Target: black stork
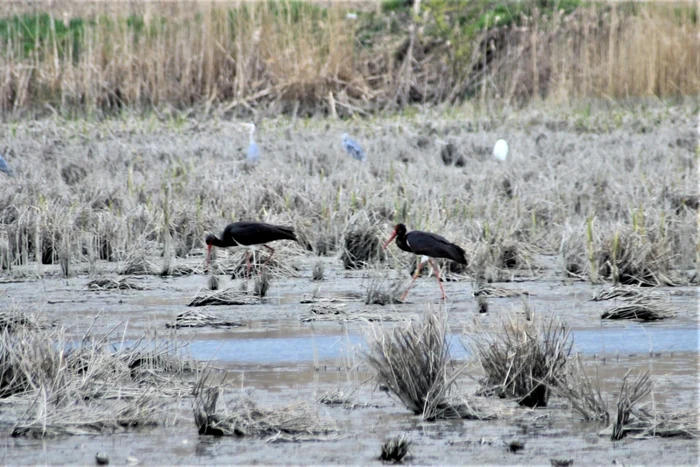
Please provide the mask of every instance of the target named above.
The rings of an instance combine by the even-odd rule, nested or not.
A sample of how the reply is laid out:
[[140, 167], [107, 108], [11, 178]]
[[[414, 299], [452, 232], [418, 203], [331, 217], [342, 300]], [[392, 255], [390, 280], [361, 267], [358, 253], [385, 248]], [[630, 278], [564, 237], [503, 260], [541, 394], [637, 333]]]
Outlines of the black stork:
[[[269, 250], [270, 254], [262, 266], [262, 269], [269, 262], [275, 250], [267, 245], [266, 243], [278, 240], [289, 240], [298, 241], [292, 227], [274, 225], [265, 223], [255, 222], [235, 222], [226, 226], [221, 236], [221, 239], [212, 234], [208, 234], [205, 240], [207, 247], [207, 271], [209, 270], [211, 250], [214, 246], [222, 248], [239, 246], [262, 245]], [[251, 266], [249, 255], [249, 251], [246, 251], [246, 259], [247, 273], [249, 274]]]
[[[399, 248], [404, 251], [425, 257], [432, 267], [434, 271], [442, 293], [442, 300], [446, 299], [445, 293], [440, 277], [439, 270], [433, 262], [431, 258], [446, 258], [461, 264], [467, 264], [465, 252], [462, 248], [455, 244], [450, 242], [441, 236], [429, 232], [417, 231], [407, 232], [407, 227], [403, 224], [397, 224], [390, 238], [383, 244], [383, 250], [396, 238], [396, 243]], [[418, 276], [425, 259], [422, 259], [418, 265], [411, 282], [408, 288], [401, 298], [403, 302], [413, 284]]]

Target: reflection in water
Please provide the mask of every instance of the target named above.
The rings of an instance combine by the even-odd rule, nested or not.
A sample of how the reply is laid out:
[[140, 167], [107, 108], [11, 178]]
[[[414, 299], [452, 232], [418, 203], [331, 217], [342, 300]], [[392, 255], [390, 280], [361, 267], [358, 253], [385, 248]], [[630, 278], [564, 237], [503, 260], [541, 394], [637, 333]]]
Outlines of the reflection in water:
[[[364, 346], [364, 340], [360, 335], [352, 334], [344, 336], [323, 336], [280, 338], [264, 338], [191, 341], [190, 348], [195, 359], [202, 360], [230, 361], [261, 364], [306, 362], [324, 360], [352, 355], [353, 350]], [[575, 343], [574, 351], [587, 355], [600, 354], [632, 354], [654, 352], [698, 352], [698, 329], [682, 329], [647, 327], [636, 324], [632, 324], [622, 329], [592, 329], [572, 331]], [[450, 339], [453, 358], [465, 358], [468, 354], [461, 342], [461, 336], [454, 333]]]

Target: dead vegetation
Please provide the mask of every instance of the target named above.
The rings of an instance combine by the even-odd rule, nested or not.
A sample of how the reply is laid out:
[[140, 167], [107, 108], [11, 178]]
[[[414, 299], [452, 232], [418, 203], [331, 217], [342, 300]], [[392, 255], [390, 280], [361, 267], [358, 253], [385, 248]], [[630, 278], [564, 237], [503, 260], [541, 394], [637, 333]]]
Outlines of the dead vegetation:
[[98, 337], [88, 333], [77, 344], [67, 337], [63, 328], [44, 330], [26, 327], [11, 333], [6, 329], [0, 332], [0, 365], [2, 376], [0, 383], [0, 398], [13, 397], [13, 404], [23, 407], [12, 429], [12, 436], [50, 437], [64, 435], [112, 432], [129, 428], [160, 425], [169, 423], [170, 418], [165, 407], [189, 391], [176, 378], [194, 367], [180, 351], [180, 347], [166, 341], [156, 341], [145, 337], [130, 345], [113, 346], [110, 335]]
[[412, 445], [412, 440], [407, 435], [403, 434], [397, 437], [391, 438], [384, 443], [381, 448], [380, 460], [387, 462], [401, 463], [408, 454], [411, 443]]
[[396, 314], [377, 313], [369, 312], [350, 312], [346, 310], [345, 304], [337, 303], [315, 303], [310, 305], [309, 312], [301, 316], [301, 322], [325, 321], [354, 322], [358, 321], [371, 322], [387, 322], [401, 321], [405, 320]]
[[189, 310], [178, 314], [173, 323], [166, 323], [166, 327], [171, 328], [211, 327], [216, 328], [222, 328], [243, 326], [242, 323], [226, 319], [227, 318], [218, 317], [210, 313], [204, 311], [194, 310]]
[[224, 289], [211, 291], [204, 289], [200, 289], [198, 293], [191, 299], [187, 306], [199, 307], [204, 306], [251, 305], [260, 303], [260, 298], [238, 290], [234, 290], [235, 286]]
[[365, 305], [379, 305], [383, 306], [389, 304], [400, 304], [404, 303], [401, 298], [406, 285], [404, 281], [398, 280], [390, 281], [386, 275], [382, 277], [375, 277], [371, 278], [367, 287], [365, 298]]
[[647, 298], [639, 298], [620, 304], [609, 308], [602, 313], [601, 318], [614, 320], [623, 319], [643, 321], [653, 321], [671, 318], [675, 316], [675, 312], [669, 305], [656, 300], [651, 300]]
[[591, 300], [594, 301], [617, 300], [634, 301], [639, 299], [643, 299], [647, 300], [650, 299], [661, 298], [657, 295], [655, 295], [653, 290], [644, 289], [637, 286], [615, 286], [605, 289], [600, 289], [595, 292]]
[[343, 244], [343, 248], [341, 258], [345, 269], [362, 269], [374, 262], [382, 261], [385, 255], [381, 249], [381, 243], [379, 239], [377, 230], [372, 228], [366, 228], [364, 229], [354, 229], [345, 234]]
[[219, 386], [209, 386], [210, 373], [206, 370], [197, 382], [194, 391], [194, 401], [193, 405], [194, 417], [200, 435], [227, 436], [244, 437], [248, 436], [265, 438], [267, 442], [290, 441], [318, 441], [336, 439], [336, 429], [323, 421], [305, 404], [298, 404], [278, 409], [260, 409], [253, 400], [246, 396], [241, 395], [228, 403], [223, 411], [217, 410], [217, 403], [223, 392]]
[[574, 363], [569, 363], [561, 379], [553, 386], [556, 393], [567, 400], [571, 405], [572, 409], [579, 413], [584, 420], [591, 421], [609, 422], [610, 418], [606, 401], [600, 389], [600, 381], [596, 375], [595, 381], [587, 374], [584, 363], [578, 355]]
[[88, 282], [87, 286], [88, 290], [96, 291], [117, 290], [144, 290], [148, 288], [139, 282], [138, 281], [139, 277], [125, 277], [120, 279], [108, 277], [103, 277]]
[[544, 319], [537, 315], [530, 319], [510, 317], [503, 320], [495, 329], [487, 328], [477, 320], [468, 330], [471, 349], [478, 360], [486, 375], [481, 383], [482, 393], [517, 399], [519, 404], [530, 407], [546, 407], [552, 388], [561, 379], [573, 345], [573, 340], [570, 336], [570, 329], [563, 323], [554, 317]]
[[617, 412], [616, 419], [611, 428], [610, 438], [614, 441], [619, 440], [629, 435], [639, 438], [660, 437], [679, 437], [693, 439], [700, 437], [700, 431], [697, 411], [680, 412], [671, 414], [658, 413], [655, 409], [649, 409], [641, 402], [650, 396], [653, 386], [648, 370], [640, 373], [634, 381], [629, 380], [631, 369], [624, 376], [617, 402]]
[[453, 369], [450, 355], [449, 330], [444, 314], [425, 312], [422, 322], [409, 324], [391, 329], [375, 326], [371, 327], [367, 339], [369, 348], [364, 357], [367, 362], [377, 373], [377, 380], [402, 402], [409, 410], [427, 420], [464, 418], [469, 419], [489, 419], [492, 415], [483, 415], [473, 408], [464, 400], [454, 400], [452, 393], [455, 389], [455, 382], [461, 371]]

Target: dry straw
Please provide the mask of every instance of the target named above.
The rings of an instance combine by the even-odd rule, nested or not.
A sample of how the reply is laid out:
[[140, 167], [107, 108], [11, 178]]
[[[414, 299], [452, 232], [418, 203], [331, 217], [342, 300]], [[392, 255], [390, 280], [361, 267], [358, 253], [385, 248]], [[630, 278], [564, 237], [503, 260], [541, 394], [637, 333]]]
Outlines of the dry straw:
[[369, 329], [367, 339], [369, 348], [364, 358], [377, 373], [378, 382], [383, 385], [406, 406], [409, 410], [427, 420], [459, 418], [478, 419], [490, 418], [493, 416], [481, 414], [462, 399], [454, 400], [455, 383], [463, 368], [454, 369], [450, 354], [449, 333], [446, 314], [425, 312], [422, 322], [409, 324], [391, 329], [386, 329], [378, 325], [373, 326]]
[[570, 335], [570, 328], [553, 316], [546, 319], [537, 314], [533, 317], [527, 316], [526, 319], [511, 316], [502, 320], [499, 326], [493, 329], [487, 327], [477, 320], [467, 330], [470, 346], [486, 375], [481, 384], [485, 393], [492, 393], [502, 397], [516, 398], [521, 405], [532, 407], [547, 406], [552, 389], [562, 378], [574, 342]]

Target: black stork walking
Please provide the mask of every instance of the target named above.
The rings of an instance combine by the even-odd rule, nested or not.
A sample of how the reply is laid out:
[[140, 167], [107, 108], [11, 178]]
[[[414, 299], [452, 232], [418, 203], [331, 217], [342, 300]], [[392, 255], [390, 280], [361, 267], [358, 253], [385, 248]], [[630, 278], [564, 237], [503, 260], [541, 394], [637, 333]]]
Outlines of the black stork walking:
[[407, 227], [403, 224], [397, 224], [391, 236], [383, 246], [384, 250], [396, 237], [396, 244], [401, 250], [425, 257], [419, 263], [412, 280], [408, 288], [401, 298], [402, 302], [404, 300], [420, 272], [422, 264], [427, 260], [433, 268], [442, 293], [442, 299], [445, 300], [446, 298], [440, 277], [439, 270], [433, 262], [431, 258], [446, 258], [461, 264], [467, 264], [465, 252], [462, 248], [455, 244], [450, 242], [441, 236], [429, 232], [417, 231], [407, 232]]
[[[221, 236], [221, 240], [212, 234], [208, 234], [205, 240], [207, 247], [207, 271], [209, 270], [211, 251], [213, 246], [224, 248], [228, 247], [258, 245], [262, 244], [271, 253], [263, 264], [262, 269], [269, 262], [275, 250], [267, 245], [266, 243], [278, 240], [289, 240], [298, 241], [292, 227], [274, 225], [265, 223], [255, 222], [235, 222], [226, 226]], [[249, 275], [251, 267], [249, 255], [249, 251], [246, 251], [246, 260], [247, 272]]]

